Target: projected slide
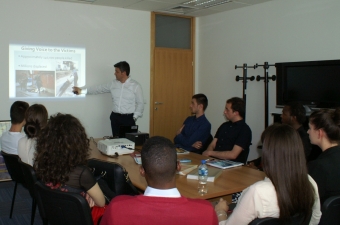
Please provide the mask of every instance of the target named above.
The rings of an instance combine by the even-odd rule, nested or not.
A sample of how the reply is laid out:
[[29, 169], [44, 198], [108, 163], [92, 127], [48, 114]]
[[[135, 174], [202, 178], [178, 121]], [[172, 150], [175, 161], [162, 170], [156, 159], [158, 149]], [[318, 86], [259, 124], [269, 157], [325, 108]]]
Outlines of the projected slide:
[[48, 98], [57, 97], [61, 98], [76, 97], [81, 97], [84, 95], [75, 95], [72, 91], [73, 86], [85, 86], [85, 49], [83, 48], [57, 47], [47, 46], [13, 45], [9, 45], [9, 98]]

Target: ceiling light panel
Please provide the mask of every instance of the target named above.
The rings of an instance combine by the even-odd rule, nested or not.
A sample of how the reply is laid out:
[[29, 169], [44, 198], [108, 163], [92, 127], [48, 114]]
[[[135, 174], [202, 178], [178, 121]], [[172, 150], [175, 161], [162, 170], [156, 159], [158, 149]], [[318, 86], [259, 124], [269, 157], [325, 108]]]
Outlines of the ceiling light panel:
[[191, 0], [180, 4], [183, 5], [199, 8], [207, 8], [223, 4], [225, 4], [233, 1], [229, 0]]

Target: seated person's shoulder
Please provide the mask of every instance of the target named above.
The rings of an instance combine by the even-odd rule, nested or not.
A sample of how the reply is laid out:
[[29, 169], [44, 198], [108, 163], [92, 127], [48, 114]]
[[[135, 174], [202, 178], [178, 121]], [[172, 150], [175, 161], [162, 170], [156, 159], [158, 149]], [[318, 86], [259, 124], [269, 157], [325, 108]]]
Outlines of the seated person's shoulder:
[[118, 195], [120, 196], [116, 196], [110, 203], [111, 204], [120, 204], [124, 202], [135, 201], [137, 197], [138, 196], [122, 195]]
[[260, 181], [257, 182], [245, 189], [244, 192], [252, 193], [252, 195], [255, 195], [267, 197], [272, 195], [275, 199], [276, 197], [276, 193], [274, 185], [272, 183], [269, 178], [265, 178], [264, 180]]

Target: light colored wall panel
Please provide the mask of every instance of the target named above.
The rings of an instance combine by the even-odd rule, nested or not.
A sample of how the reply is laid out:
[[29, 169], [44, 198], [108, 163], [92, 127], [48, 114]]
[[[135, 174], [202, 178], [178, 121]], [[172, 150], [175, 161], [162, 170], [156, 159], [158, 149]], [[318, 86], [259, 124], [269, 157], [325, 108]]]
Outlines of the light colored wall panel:
[[[77, 4], [65, 2], [34, 0], [27, 1], [17, 0], [1, 0], [0, 5], [0, 64], [1, 68], [0, 97], [1, 104], [0, 111], [0, 120], [9, 120], [9, 110], [13, 100], [8, 98], [8, 73], [8, 53], [8, 47], [10, 43], [21, 44], [86, 47], [86, 85], [92, 85], [110, 82], [114, 77], [114, 63], [124, 60], [131, 64], [131, 77], [139, 82], [142, 86], [146, 103], [144, 109], [144, 116], [137, 121], [142, 132], [149, 132], [150, 66], [150, 12], [123, 9], [119, 8], [94, 6], [85, 4]], [[111, 134], [109, 120], [112, 104], [110, 93], [101, 95], [88, 96], [84, 99], [70, 100], [29, 100], [29, 104], [38, 103], [44, 104], [47, 108], [50, 115], [57, 112], [70, 113], [79, 118], [84, 125], [89, 136], [99, 137]]]
[[[242, 97], [242, 82], [235, 82], [235, 75], [242, 75], [242, 69], [235, 70], [233, 66], [244, 64], [253, 65], [257, 63], [262, 64], [267, 61], [271, 64], [278, 62], [321, 60], [340, 59], [340, 31], [339, 27], [340, 15], [338, 11], [340, 7], [340, 1], [334, 0], [275, 0], [269, 2], [204, 17], [197, 18], [197, 53], [196, 64], [198, 92], [205, 93], [209, 99], [209, 104], [206, 114], [212, 125], [212, 132], [215, 133], [220, 124], [225, 121], [222, 115], [226, 99], [235, 96]], [[253, 130], [253, 138], [249, 160], [258, 157], [256, 147], [264, 127], [264, 86], [263, 81], [253, 81], [248, 83], [247, 108], [247, 122]], [[270, 80], [269, 91], [269, 104], [270, 112], [281, 112], [281, 109], [276, 108], [276, 83]], [[255, 69], [248, 69], [248, 75], [263, 75], [263, 67]], [[270, 67], [269, 76], [276, 73], [275, 67]], [[272, 122], [272, 116], [268, 119]]]

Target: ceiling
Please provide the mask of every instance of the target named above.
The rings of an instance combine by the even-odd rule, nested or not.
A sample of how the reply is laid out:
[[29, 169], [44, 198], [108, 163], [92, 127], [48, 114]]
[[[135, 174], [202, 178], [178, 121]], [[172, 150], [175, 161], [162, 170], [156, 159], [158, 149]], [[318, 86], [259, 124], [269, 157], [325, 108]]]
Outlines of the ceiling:
[[272, 1], [270, 0], [53, 0], [56, 1], [71, 2], [83, 4], [88, 4], [93, 5], [114, 7], [130, 9], [136, 10], [160, 12], [174, 14], [190, 16], [197, 17], [209, 15], [216, 13], [230, 10], [253, 5], [265, 2]]

